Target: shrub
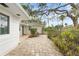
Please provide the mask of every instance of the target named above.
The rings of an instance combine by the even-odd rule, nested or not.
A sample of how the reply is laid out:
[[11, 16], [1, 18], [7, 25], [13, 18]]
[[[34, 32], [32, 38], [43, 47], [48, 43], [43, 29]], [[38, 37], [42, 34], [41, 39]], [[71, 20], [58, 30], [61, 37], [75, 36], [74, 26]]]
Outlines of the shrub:
[[60, 32], [61, 31], [58, 31], [54, 28], [48, 28], [47, 31], [48, 38], [52, 39], [51, 38], [51, 37], [55, 37], [59, 36]]
[[[72, 30], [70, 30], [69, 29], [62, 32], [61, 32], [62, 33], [56, 36], [56, 37], [52, 36], [53, 35], [52, 32], [49, 33], [50, 35], [49, 36], [50, 36], [50, 38], [56, 45], [59, 48], [60, 52], [62, 52], [63, 53], [63, 55], [68, 55], [71, 56], [71, 55], [79, 55], [79, 30], [78, 31], [76, 31], [72, 29]], [[51, 33], [51, 34], [50, 33]], [[51, 35], [52, 34], [52, 35]]]
[[65, 55], [67, 53], [68, 49], [68, 47], [66, 45], [66, 41], [58, 38], [56, 37], [57, 38], [53, 38], [53, 41], [60, 50], [60, 52], [64, 53], [62, 54]]
[[[77, 47], [76, 41], [78, 38], [77, 39], [78, 34], [77, 36], [73, 30], [71, 31], [67, 31], [67, 30], [63, 32], [62, 31], [61, 36], [62, 38], [60, 39], [64, 39], [66, 42], [66, 44], [65, 45], [68, 50], [67, 51], [65, 54], [66, 55], [76, 55], [75, 51], [76, 53], [77, 49], [76, 51], [76, 45]], [[65, 51], [64, 48], [63, 51]], [[64, 42], [64, 41], [63, 40], [63, 42]], [[64, 53], [63, 52], [63, 54], [64, 54]]]
[[30, 30], [32, 38], [33, 37], [37, 36], [37, 29], [36, 28], [31, 28]]
[[64, 38], [66, 40], [74, 40], [76, 37], [77, 36], [73, 33], [69, 31], [65, 31], [61, 33], [62, 38]]

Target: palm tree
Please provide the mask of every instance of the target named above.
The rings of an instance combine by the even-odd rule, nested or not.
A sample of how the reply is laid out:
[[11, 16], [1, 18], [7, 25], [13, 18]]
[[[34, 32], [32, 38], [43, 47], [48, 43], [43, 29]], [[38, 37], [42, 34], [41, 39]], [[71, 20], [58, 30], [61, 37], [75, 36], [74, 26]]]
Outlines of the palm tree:
[[59, 17], [62, 22], [62, 28], [63, 26], [63, 20], [64, 20], [66, 16], [64, 15], [60, 15]]

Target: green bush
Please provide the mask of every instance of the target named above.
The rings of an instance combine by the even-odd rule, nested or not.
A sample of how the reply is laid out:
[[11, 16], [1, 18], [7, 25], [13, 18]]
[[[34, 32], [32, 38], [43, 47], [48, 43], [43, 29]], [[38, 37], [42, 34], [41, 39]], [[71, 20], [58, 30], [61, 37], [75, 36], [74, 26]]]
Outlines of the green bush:
[[[61, 32], [61, 33], [54, 37], [53, 34], [54, 36], [53, 30], [52, 32], [50, 31], [49, 30], [48, 35], [50, 38], [56, 45], [59, 49], [61, 53], [62, 51], [63, 55], [71, 56], [74, 55], [72, 56], [77, 55], [79, 55], [79, 30], [75, 30], [71, 29], [71, 30], [68, 29]], [[56, 33], [56, 32], [55, 31], [55, 33]]]
[[36, 28], [31, 28], [30, 30], [32, 38], [33, 37], [37, 36], [37, 29]]
[[62, 38], [66, 39], [67, 40], [72, 40], [76, 38], [76, 35], [73, 33], [69, 31], [65, 31], [61, 33]]
[[47, 31], [48, 38], [52, 39], [50, 38], [54, 37], [59, 36], [60, 32], [59, 30], [58, 32], [56, 28], [50, 28], [52, 27], [48, 28], [47, 28], [46, 32]]
[[58, 38], [57, 36], [56, 38], [51, 39], [53, 40], [53, 41], [59, 49], [61, 53], [62, 52], [64, 56], [68, 50], [68, 47], [66, 45], [66, 41]]

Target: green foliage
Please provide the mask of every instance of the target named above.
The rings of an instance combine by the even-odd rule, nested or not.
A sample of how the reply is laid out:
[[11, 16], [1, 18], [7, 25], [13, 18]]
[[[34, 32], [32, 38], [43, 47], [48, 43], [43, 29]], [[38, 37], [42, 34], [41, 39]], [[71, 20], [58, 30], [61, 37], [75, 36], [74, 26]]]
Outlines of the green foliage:
[[32, 37], [37, 36], [37, 29], [36, 28], [32, 28], [30, 29], [31, 35]]
[[[56, 45], [59, 49], [62, 54], [63, 52], [63, 55], [70, 56], [79, 55], [79, 30], [78, 29], [76, 30], [70, 28], [68, 29], [67, 29], [63, 31], [56, 36], [55, 37], [52, 35], [55, 35], [51, 33], [54, 33], [50, 31], [48, 37], [49, 35], [49, 37]], [[55, 33], [56, 33], [56, 32], [55, 31]]]
[[[65, 31], [61, 33], [61, 36], [62, 38], [61, 39], [64, 39], [64, 41], [63, 41], [64, 44], [64, 41], [66, 42], [65, 46], [67, 46], [67, 48], [68, 49], [66, 53], [62, 53], [66, 55], [79, 55], [79, 53], [76, 53], [77, 52], [77, 48], [76, 47], [77, 47], [78, 43], [77, 42], [79, 42], [79, 40], [78, 40], [78, 34], [79, 32], [76, 32], [76, 31], [72, 30], [71, 31]], [[63, 51], [66, 51], [63, 49]], [[60, 39], [60, 38], [59, 38]]]
[[28, 7], [24, 5], [21, 6], [25, 9], [28, 9]]
[[63, 26], [61, 25], [56, 25], [55, 28], [57, 30], [61, 31], [61, 30]]
[[64, 20], [66, 16], [65, 15], [61, 15], [59, 16], [60, 20], [64, 21], [62, 20]]
[[61, 35], [63, 38], [71, 40], [71, 39], [75, 39], [76, 37], [77, 36], [73, 33], [68, 31], [65, 31], [61, 33]]
[[47, 3], [40, 3], [39, 5], [38, 3], [39, 11], [41, 9], [45, 9], [47, 7]]
[[48, 36], [48, 38], [54, 37], [59, 35], [60, 31], [56, 31], [59, 30], [55, 27], [48, 27], [44, 30], [47, 32]]

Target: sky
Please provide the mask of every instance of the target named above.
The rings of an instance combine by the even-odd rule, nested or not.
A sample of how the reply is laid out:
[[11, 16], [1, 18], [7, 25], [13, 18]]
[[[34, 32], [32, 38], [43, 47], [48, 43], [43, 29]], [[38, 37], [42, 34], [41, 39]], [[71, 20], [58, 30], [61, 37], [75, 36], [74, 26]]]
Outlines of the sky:
[[[53, 21], [51, 20], [49, 21], [50, 25], [49, 23], [50, 27], [52, 25], [54, 25], [54, 26], [62, 23], [60, 20], [60, 18], [59, 20], [56, 16], [54, 19], [53, 17]], [[63, 22], [63, 25], [66, 23], [68, 24], [66, 25], [72, 25], [73, 23], [71, 19], [67, 17], [66, 17]], [[49, 3], [47, 4], [48, 8], [56, 8], [58, 5], [58, 3]], [[38, 9], [38, 3], [33, 3], [30, 5], [32, 5], [34, 10]], [[60, 8], [62, 10], [69, 10], [67, 11], [71, 10], [71, 8], [68, 4], [68, 6]], [[48, 26], [47, 22], [48, 24], [48, 22], [46, 18], [46, 16], [42, 16], [44, 17], [42, 18], [44, 22], [45, 20], [47, 25], [45, 26]], [[54, 15], [50, 14], [49, 17], [50, 15], [50, 17]], [[64, 3], [60, 4], [63, 5], [64, 5]]]

